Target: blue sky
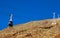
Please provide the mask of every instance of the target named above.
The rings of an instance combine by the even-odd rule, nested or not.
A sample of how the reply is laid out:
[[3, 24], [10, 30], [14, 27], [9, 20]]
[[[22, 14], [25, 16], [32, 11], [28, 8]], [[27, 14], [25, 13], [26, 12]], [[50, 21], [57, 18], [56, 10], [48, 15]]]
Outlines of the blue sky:
[[[56, 15], [59, 14], [60, 14], [60, 0], [0, 0], [0, 30], [1, 30], [8, 27], [9, 17], [10, 13], [13, 13], [13, 21], [14, 25], [28, 22], [30, 21], [39, 20], [47, 19], [52, 18], [53, 11], [54, 12], [56, 12]], [[57, 17], [58, 16], [56, 16], [56, 17]]]

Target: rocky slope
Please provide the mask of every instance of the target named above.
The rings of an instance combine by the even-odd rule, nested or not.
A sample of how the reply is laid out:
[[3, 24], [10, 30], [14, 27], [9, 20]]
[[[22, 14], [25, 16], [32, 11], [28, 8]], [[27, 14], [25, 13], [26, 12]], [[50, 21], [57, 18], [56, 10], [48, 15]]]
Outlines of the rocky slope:
[[9, 27], [1, 31], [0, 32], [0, 38], [60, 38], [60, 19], [56, 19], [56, 24], [52, 25], [52, 21], [54, 20], [51, 19], [46, 20], [36, 21], [26, 23], [24, 24], [20, 24], [13, 27]]

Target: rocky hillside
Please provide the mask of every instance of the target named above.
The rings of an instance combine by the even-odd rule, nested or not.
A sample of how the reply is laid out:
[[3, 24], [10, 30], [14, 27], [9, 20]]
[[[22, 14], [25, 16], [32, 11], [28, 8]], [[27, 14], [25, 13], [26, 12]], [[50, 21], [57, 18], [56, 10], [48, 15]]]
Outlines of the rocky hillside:
[[44, 20], [32, 21], [24, 24], [20, 24], [12, 27], [9, 27], [1, 31], [0, 32], [0, 38], [60, 38], [60, 19], [56, 19], [56, 24], [52, 25], [52, 21], [54, 20], [51, 19], [46, 19], [48, 20]]

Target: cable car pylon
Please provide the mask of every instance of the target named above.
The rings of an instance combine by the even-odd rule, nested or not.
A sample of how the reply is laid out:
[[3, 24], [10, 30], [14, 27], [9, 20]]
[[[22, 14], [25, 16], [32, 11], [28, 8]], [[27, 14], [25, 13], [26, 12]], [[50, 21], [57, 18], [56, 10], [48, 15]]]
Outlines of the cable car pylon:
[[8, 23], [9, 27], [13, 27], [13, 14], [10, 15], [9, 24]]
[[55, 13], [54, 11], [53, 16], [52, 25], [56, 25]]

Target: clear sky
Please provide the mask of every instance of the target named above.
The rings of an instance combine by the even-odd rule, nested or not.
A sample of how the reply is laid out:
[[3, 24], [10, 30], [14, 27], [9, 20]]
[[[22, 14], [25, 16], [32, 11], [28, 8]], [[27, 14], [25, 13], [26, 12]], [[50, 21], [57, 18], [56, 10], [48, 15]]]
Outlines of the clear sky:
[[56, 18], [58, 13], [59, 15], [60, 13], [60, 0], [0, 0], [0, 30], [4, 29], [4, 28], [8, 27], [8, 25], [10, 13], [13, 13], [13, 21], [14, 25], [28, 22], [30, 21], [39, 20], [47, 19], [52, 18], [53, 11], [54, 12], [56, 12]]

